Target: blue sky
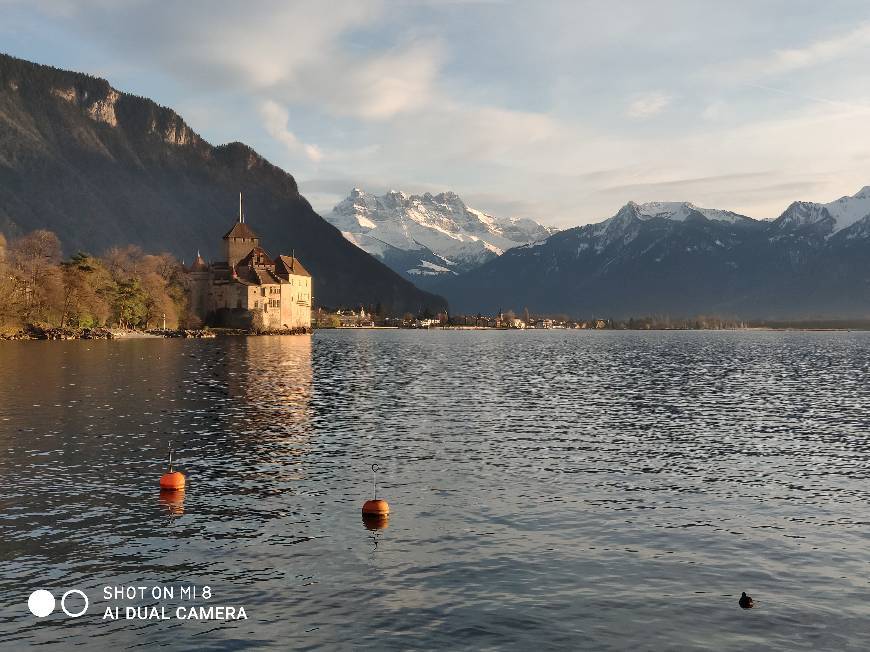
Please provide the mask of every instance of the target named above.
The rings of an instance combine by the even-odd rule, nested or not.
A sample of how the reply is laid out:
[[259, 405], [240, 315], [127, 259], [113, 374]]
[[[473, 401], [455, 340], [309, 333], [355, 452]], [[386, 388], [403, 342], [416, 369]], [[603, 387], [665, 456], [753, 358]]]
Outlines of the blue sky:
[[193, 128], [214, 144], [242, 140], [293, 174], [317, 210], [326, 211], [355, 186], [378, 192], [393, 188], [414, 192], [455, 190], [472, 206], [500, 215], [524, 216], [562, 227], [602, 220], [628, 201], [683, 200], [764, 218], [777, 216], [793, 199], [829, 201], [870, 183], [870, 3], [856, 1], [608, 2], [389, 1], [273, 2], [146, 2], [139, 0], [0, 0], [0, 50], [31, 60], [105, 77], [118, 89], [146, 96], [177, 110]]

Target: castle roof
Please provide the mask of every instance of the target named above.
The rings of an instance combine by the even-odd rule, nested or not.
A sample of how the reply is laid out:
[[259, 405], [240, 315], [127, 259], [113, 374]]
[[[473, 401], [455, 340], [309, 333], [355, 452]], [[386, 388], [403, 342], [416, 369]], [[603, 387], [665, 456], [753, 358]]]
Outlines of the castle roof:
[[275, 270], [277, 274], [305, 276], [310, 277], [311, 275], [304, 267], [298, 259], [291, 256], [279, 255], [275, 261]]
[[195, 260], [191, 267], [191, 271], [208, 271], [208, 265], [198, 251], [197, 255]]
[[233, 269], [235, 274], [230, 273], [228, 280], [239, 282], [245, 285], [252, 285], [256, 286], [265, 285], [275, 285], [281, 283], [281, 279], [276, 276], [269, 268], [263, 267], [243, 266], [239, 266]]
[[232, 228], [223, 237], [223, 239], [243, 238], [246, 239], [258, 239], [258, 237], [246, 223], [242, 222], [236, 222]]
[[251, 250], [248, 254], [237, 263], [237, 266], [245, 266], [264, 265], [273, 266], [275, 263], [264, 249], [259, 245], [251, 249]]
[[271, 270], [267, 268], [261, 268], [252, 268], [258, 280], [258, 284], [262, 285], [265, 284], [281, 284], [281, 279], [277, 277], [275, 273]]

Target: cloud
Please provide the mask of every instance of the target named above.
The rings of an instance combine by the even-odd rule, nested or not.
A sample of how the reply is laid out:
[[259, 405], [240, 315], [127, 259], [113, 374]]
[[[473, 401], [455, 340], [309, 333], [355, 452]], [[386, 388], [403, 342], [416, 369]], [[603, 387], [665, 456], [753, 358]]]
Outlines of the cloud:
[[670, 95], [660, 91], [655, 91], [634, 98], [629, 104], [625, 112], [629, 118], [641, 120], [649, 118], [660, 113], [671, 103], [672, 99]]
[[336, 47], [323, 56], [307, 61], [288, 73], [285, 81], [278, 92], [289, 101], [312, 105], [337, 115], [356, 117], [369, 120], [384, 120], [404, 112], [422, 109], [434, 100], [434, 88], [442, 59], [442, 49], [436, 40], [413, 43], [384, 52], [376, 53], [367, 57], [353, 56]]
[[765, 91], [805, 101], [826, 104], [847, 109], [857, 110], [866, 112], [870, 111], [870, 104], [866, 103], [844, 101], [815, 96], [802, 93], [797, 93], [783, 89], [768, 86], [759, 84], [747, 84], [748, 87]]
[[863, 23], [857, 27], [833, 37], [817, 40], [801, 48], [778, 49], [762, 57], [747, 58], [712, 68], [709, 72], [725, 81], [741, 82], [782, 75], [793, 72], [848, 58], [857, 54], [865, 55], [870, 45], [870, 23]]
[[264, 126], [269, 134], [284, 145], [291, 153], [295, 154], [301, 151], [311, 161], [317, 163], [323, 158], [322, 152], [316, 145], [302, 143], [294, 133], [288, 129], [289, 112], [274, 101], [268, 100], [261, 103], [259, 108], [260, 114], [264, 122]]
[[721, 100], [714, 100], [706, 105], [701, 113], [702, 118], [705, 120], [714, 122], [722, 119], [728, 112], [728, 108], [725, 102]]

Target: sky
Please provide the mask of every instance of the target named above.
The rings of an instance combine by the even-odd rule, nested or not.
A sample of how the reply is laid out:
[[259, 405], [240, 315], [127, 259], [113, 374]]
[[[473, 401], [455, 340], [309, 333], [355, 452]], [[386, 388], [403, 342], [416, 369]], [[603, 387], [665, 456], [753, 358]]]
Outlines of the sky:
[[758, 218], [776, 218], [792, 200], [830, 201], [870, 184], [870, 4], [862, 0], [600, 1], [331, 0], [327, 2], [80, 0], [0, 0], [0, 51], [30, 60], [105, 77], [115, 87], [176, 109], [193, 129], [214, 144], [242, 140], [296, 177], [301, 191], [320, 212], [327, 212], [355, 186], [371, 191], [456, 192], [471, 206], [501, 216], [529, 217], [560, 228], [604, 220], [628, 201], [691, 201], [699, 206], [727, 209]]

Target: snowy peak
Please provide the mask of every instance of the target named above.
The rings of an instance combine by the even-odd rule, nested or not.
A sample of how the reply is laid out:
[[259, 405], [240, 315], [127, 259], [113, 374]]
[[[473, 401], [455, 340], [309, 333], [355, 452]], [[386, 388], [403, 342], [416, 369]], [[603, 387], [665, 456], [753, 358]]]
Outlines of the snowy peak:
[[824, 205], [812, 202], [794, 201], [773, 224], [784, 230], [791, 230], [817, 226], [826, 233], [831, 233], [835, 224], [835, 220]]
[[870, 214], [870, 186], [865, 186], [853, 196], [845, 196], [824, 205], [828, 212], [834, 220], [834, 224], [833, 233], [848, 228], [863, 218]]
[[[546, 238], [557, 230], [528, 219], [499, 218], [469, 207], [455, 192], [429, 193], [414, 196], [394, 189], [380, 196], [354, 188], [346, 199], [336, 205], [326, 219], [342, 231], [347, 239], [390, 265], [402, 265], [400, 272], [416, 279], [421, 276], [465, 272], [501, 254], [507, 249]], [[398, 252], [416, 252], [421, 255], [414, 266], [408, 267], [408, 257]]]
[[846, 196], [825, 204], [813, 202], [799, 201], [793, 202], [775, 222], [781, 229], [804, 228], [816, 225], [818, 229], [828, 236], [852, 227], [870, 214], [870, 186], [865, 186], [854, 195]]
[[632, 208], [640, 219], [662, 218], [681, 222], [692, 216], [700, 216], [709, 220], [733, 223], [751, 218], [728, 211], [713, 209], [701, 208], [689, 202], [683, 202], [651, 202], [640, 204], [631, 201], [627, 206]]
[[634, 239], [646, 224], [652, 224], [654, 220], [661, 219], [676, 223], [684, 223], [688, 220], [707, 220], [722, 224], [734, 224], [749, 225], [757, 223], [753, 219], [730, 211], [702, 208], [688, 202], [650, 202], [641, 204], [631, 201], [625, 205], [612, 217], [601, 222], [581, 227], [582, 231], [592, 238], [596, 250], [600, 252], [617, 242], [627, 243]]

